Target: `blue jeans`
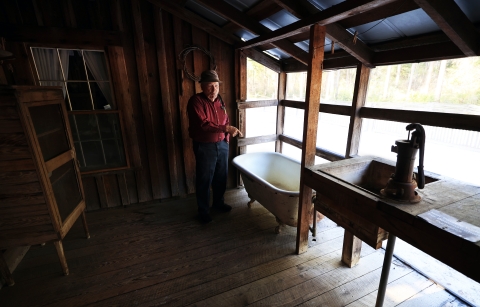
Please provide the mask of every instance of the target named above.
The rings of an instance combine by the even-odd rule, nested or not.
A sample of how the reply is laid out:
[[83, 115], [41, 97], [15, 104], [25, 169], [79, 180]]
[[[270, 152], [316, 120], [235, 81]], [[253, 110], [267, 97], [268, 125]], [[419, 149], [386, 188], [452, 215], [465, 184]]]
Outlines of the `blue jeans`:
[[196, 194], [198, 210], [200, 214], [209, 214], [210, 186], [212, 187], [213, 197], [213, 207], [225, 204], [224, 203], [224, 194], [226, 189], [226, 185], [228, 170], [228, 159], [229, 145], [226, 141], [222, 141], [215, 143], [204, 143], [193, 141], [193, 146], [196, 162]]

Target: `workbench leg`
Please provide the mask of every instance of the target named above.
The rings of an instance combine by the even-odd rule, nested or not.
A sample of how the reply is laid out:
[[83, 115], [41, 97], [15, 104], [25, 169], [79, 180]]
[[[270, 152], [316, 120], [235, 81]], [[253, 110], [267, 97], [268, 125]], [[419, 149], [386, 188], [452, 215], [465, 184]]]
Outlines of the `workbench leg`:
[[0, 250], [0, 273], [3, 278], [8, 286], [13, 286], [15, 283], [12, 276], [9, 268], [4, 259], [3, 254]]
[[360, 257], [362, 245], [362, 241], [358, 238], [354, 236], [351, 232], [345, 230], [344, 235], [343, 247], [342, 256], [342, 262], [346, 264], [347, 266], [351, 268], [358, 264]]
[[90, 239], [90, 236], [88, 226], [86, 220], [85, 211], [83, 211], [82, 214], [82, 219], [83, 225], [86, 235], [87, 239]]
[[377, 297], [376, 303], [375, 307], [382, 307], [383, 305], [386, 289], [388, 282], [388, 278], [393, 255], [396, 237], [390, 233], [388, 239], [383, 265], [380, 282]]
[[64, 254], [63, 245], [61, 240], [57, 240], [59, 241], [54, 241], [54, 244], [56, 248], [60, 263], [61, 264], [64, 275], [69, 275], [69, 271], [66, 259]]

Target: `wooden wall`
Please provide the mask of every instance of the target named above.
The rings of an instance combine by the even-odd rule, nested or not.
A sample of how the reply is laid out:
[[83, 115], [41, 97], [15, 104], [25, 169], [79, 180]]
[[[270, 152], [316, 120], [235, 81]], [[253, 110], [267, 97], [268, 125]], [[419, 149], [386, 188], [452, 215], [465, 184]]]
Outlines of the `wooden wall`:
[[[1, 0], [0, 6], [0, 34], [6, 38], [6, 49], [15, 53], [16, 60], [11, 61], [14, 79], [9, 84], [37, 84], [29, 53], [29, 45], [65, 48], [92, 48], [105, 50], [108, 58], [117, 106], [122, 110], [131, 169], [82, 176], [88, 210], [93, 210], [184, 196], [194, 192], [195, 162], [188, 130], [186, 107], [189, 97], [200, 90], [199, 86], [181, 73], [183, 64], [177, 56], [186, 46], [194, 44], [211, 51], [215, 58], [219, 75], [223, 82], [220, 88], [220, 93], [225, 101], [232, 124], [236, 125], [236, 111], [234, 77], [234, 50], [232, 46], [181, 19], [161, 10], [146, 0], [112, 0], [108, 1], [70, 0]], [[210, 58], [199, 51], [192, 51], [187, 58], [187, 68], [198, 76], [202, 70], [210, 69]], [[236, 185], [235, 170], [231, 167], [227, 185], [232, 188]], [[236, 145], [236, 141], [230, 143], [230, 156], [235, 155]]]

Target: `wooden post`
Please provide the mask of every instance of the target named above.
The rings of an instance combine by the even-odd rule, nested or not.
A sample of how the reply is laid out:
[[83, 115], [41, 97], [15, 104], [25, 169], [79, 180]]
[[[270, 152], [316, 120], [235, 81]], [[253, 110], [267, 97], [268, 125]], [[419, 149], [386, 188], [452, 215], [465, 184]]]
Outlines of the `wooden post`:
[[179, 179], [177, 167], [176, 151], [175, 145], [176, 139], [174, 133], [174, 126], [172, 120], [172, 105], [173, 103], [170, 98], [170, 86], [168, 81], [169, 77], [168, 74], [167, 63], [162, 15], [162, 11], [156, 6], [154, 9], [154, 22], [156, 41], [158, 66], [160, 77], [160, 85], [165, 128], [166, 138], [167, 142], [166, 147], [168, 154], [170, 178], [171, 190], [172, 196], [177, 196], [180, 194], [178, 185]]
[[310, 39], [309, 54], [310, 56], [307, 74], [306, 106], [304, 120], [301, 168], [300, 191], [297, 232], [296, 253], [300, 254], [304, 252], [308, 249], [309, 219], [309, 215], [311, 206], [312, 190], [304, 184], [304, 169], [314, 165], [316, 148], [317, 130], [320, 106], [321, 84], [324, 55], [324, 48], [326, 31], [326, 27], [315, 24], [310, 27]]
[[[362, 123], [362, 118], [359, 116], [360, 110], [365, 104], [367, 88], [369, 79], [370, 69], [363, 64], [359, 63], [357, 67], [356, 77], [350, 119], [349, 130], [345, 157], [348, 158], [358, 154], [359, 145]], [[347, 266], [352, 267], [359, 263], [362, 243], [362, 241], [356, 237], [350, 232], [345, 229], [342, 256], [342, 260]]]
[[[281, 103], [282, 100], [285, 100], [286, 92], [286, 72], [280, 72], [278, 82], [278, 93], [277, 98], [278, 96], [277, 117], [277, 123], [276, 132], [277, 136], [283, 134], [284, 130], [285, 108]], [[283, 146], [283, 142], [280, 140], [276, 140], [275, 151], [281, 153]]]
[[344, 236], [342, 256], [342, 262], [346, 264], [347, 266], [351, 268], [356, 265], [357, 265], [360, 259], [362, 243], [362, 241], [350, 232], [345, 229]]
[[[235, 54], [236, 58], [235, 64], [236, 76], [236, 92], [237, 102], [242, 102], [246, 101], [247, 91], [247, 72], [246, 70], [247, 62], [245, 54], [241, 51], [237, 50]], [[237, 109], [237, 118], [238, 128], [245, 137], [246, 135], [246, 109]], [[237, 155], [246, 154], [246, 146], [239, 146]], [[240, 175], [239, 171], [237, 169], [237, 185], [239, 186], [243, 185]]]
[[370, 71], [371, 69], [362, 64], [358, 64], [357, 68], [355, 84], [351, 110], [348, 137], [346, 150], [345, 157], [348, 158], [354, 155], [358, 155], [358, 151], [362, 124], [362, 119], [359, 114], [361, 109], [365, 104]]

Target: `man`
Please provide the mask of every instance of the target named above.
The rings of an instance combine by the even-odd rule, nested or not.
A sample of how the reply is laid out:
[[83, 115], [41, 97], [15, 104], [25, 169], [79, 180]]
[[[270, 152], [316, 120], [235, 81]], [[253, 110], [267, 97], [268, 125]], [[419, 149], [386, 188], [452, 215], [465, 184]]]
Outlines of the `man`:
[[196, 193], [199, 218], [202, 223], [210, 223], [212, 219], [209, 213], [210, 187], [212, 185], [213, 199], [212, 208], [219, 212], [229, 212], [232, 208], [228, 205], [224, 203], [224, 193], [226, 189], [226, 185], [228, 169], [228, 157], [229, 145], [228, 145], [230, 134], [234, 137], [238, 134], [242, 136], [241, 132], [235, 127], [228, 125], [230, 124], [223, 99], [218, 95], [220, 81], [217, 74], [213, 69], [202, 72], [200, 80], [202, 92], [191, 97], [188, 103], [187, 109], [189, 120], [189, 134], [193, 141], [193, 146], [196, 162]]

